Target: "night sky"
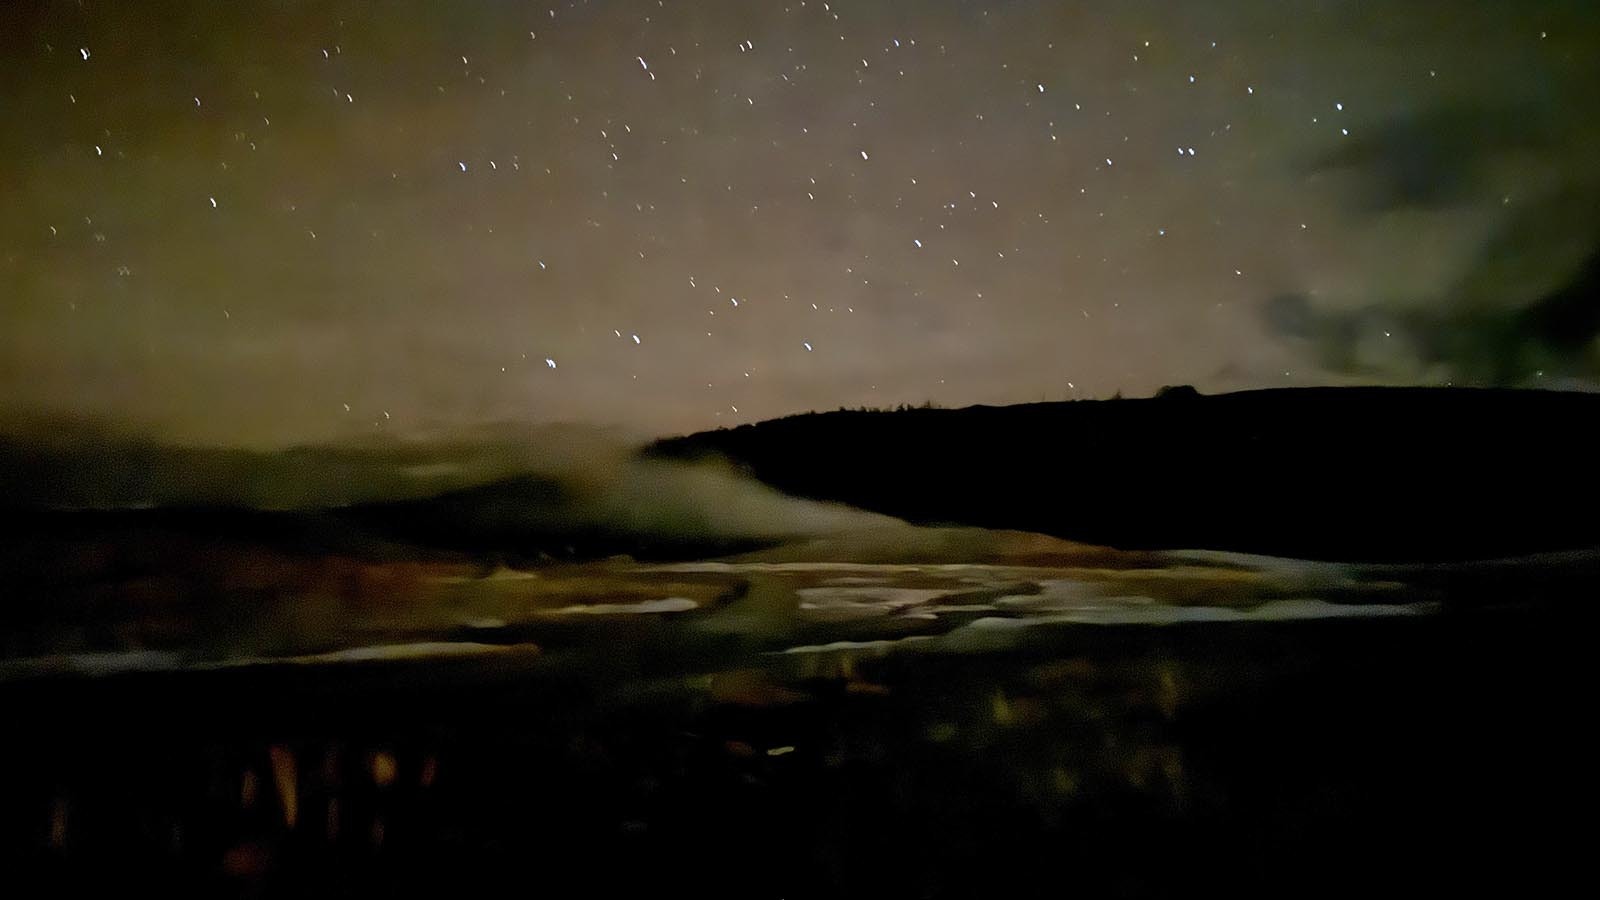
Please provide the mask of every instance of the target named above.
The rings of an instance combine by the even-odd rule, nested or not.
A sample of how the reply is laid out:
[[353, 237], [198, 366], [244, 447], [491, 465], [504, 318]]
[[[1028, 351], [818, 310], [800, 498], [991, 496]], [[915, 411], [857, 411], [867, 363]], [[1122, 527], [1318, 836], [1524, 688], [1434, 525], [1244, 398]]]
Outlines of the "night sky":
[[1586, 2], [842, 2], [34, 3], [0, 7], [0, 416], [85, 420], [144, 428], [170, 441], [268, 445], [499, 422], [614, 424], [643, 435], [729, 425], [810, 409], [936, 401], [949, 406], [1147, 393], [1164, 384], [1192, 383], [1204, 390], [1353, 382], [1594, 386], [1600, 369], [1593, 287], [1600, 221], [1600, 18]]

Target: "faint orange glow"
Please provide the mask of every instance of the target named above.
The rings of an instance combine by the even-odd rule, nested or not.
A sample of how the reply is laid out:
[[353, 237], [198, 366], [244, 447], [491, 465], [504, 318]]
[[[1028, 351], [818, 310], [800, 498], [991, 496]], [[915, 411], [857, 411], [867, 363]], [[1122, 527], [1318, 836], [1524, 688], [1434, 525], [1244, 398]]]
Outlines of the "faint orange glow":
[[371, 773], [374, 784], [380, 787], [388, 787], [395, 782], [398, 772], [398, 765], [394, 756], [388, 752], [380, 751], [373, 754], [371, 760]]
[[281, 801], [285, 825], [292, 829], [296, 825], [298, 805], [295, 758], [290, 750], [282, 745], [273, 745], [269, 750], [275, 786]]

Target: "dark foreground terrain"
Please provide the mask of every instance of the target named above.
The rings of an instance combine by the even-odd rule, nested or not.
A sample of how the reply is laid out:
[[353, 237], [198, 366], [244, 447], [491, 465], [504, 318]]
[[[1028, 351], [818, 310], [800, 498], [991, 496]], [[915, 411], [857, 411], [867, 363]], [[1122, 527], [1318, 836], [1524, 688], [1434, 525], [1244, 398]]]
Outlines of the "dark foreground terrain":
[[[95, 440], [14, 444], [0, 519], [0, 896], [464, 896], [830, 898], [1549, 895], [1585, 880], [1595, 793], [1593, 599], [1600, 594], [1600, 522], [1591, 432], [1600, 397], [1523, 391], [1285, 391], [1015, 407], [802, 416], [625, 451], [461, 469], [459, 448], [303, 449], [252, 455]], [[866, 509], [797, 500], [771, 488]]]
[[[932, 579], [968, 580], [969, 567], [845, 567], [755, 563], [716, 601], [563, 608], [544, 618], [458, 627], [432, 642], [253, 660], [81, 655], [59, 668], [13, 666], [0, 691], [8, 736], [0, 745], [0, 852], [10, 884], [43, 884], [55, 895], [154, 888], [160, 896], [485, 896], [917, 897], [1434, 895], [1465, 888], [1543, 895], [1585, 871], [1594, 788], [1592, 618], [1582, 602], [1527, 601], [1514, 576], [1466, 580], [1495, 586], [1464, 604], [1449, 580], [1396, 590], [1385, 575], [1334, 605], [1252, 596], [1243, 575], [1199, 566], [1158, 599], [1128, 597], [1132, 584], [1158, 581], [1147, 568], [1124, 570], [1098, 593], [1051, 577], [1015, 585], [1020, 569], [990, 572], [997, 589], [942, 592]], [[711, 564], [642, 573], [662, 585], [727, 574]], [[771, 587], [786, 578], [799, 606]]]

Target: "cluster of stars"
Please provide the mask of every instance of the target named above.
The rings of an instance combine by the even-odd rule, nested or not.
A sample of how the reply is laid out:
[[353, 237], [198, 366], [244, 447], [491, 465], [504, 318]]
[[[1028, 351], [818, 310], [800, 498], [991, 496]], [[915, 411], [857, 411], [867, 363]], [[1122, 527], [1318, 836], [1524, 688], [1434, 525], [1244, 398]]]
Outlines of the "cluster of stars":
[[[707, 25], [671, 2], [640, 8], [634, 28], [599, 22], [585, 4], [467, 13], [459, 30], [390, 23], [375, 14], [286, 34], [238, 23], [232, 37], [256, 49], [250, 65], [175, 66], [144, 86], [135, 117], [114, 92], [133, 52], [116, 32], [81, 28], [76, 71], [51, 68], [57, 33], [39, 35], [37, 65], [77, 168], [37, 210], [52, 223], [37, 265], [111, 272], [124, 286], [40, 275], [33, 283], [70, 287], [36, 300], [126, 323], [137, 309], [224, 311], [219, 360], [265, 344], [306, 367], [303, 384], [331, 384], [325, 407], [414, 423], [470, 405], [474, 414], [647, 419], [689, 427], [731, 412], [756, 417], [838, 402], [994, 401], [1203, 378], [1248, 360], [1245, 382], [1285, 369], [1273, 353], [1240, 347], [1265, 291], [1294, 289], [1289, 264], [1315, 269], [1337, 254], [1308, 233], [1307, 218], [1342, 214], [1338, 192], [1307, 177], [1301, 161], [1329, 150], [1394, 88], [1331, 61], [1302, 62], [1293, 39], [1240, 35], [1223, 43], [1108, 12], [1091, 35], [1068, 32], [1038, 3], [996, 17], [947, 3], [894, 16], [796, 0]], [[1443, 63], [1424, 53], [1379, 60], [1412, 97], [1427, 97]], [[1173, 367], [1159, 372], [1138, 344], [1158, 339]], [[144, 208], [156, 224], [142, 234], [127, 211]], [[1332, 84], [1300, 74], [1313, 67], [1349, 80]], [[488, 385], [451, 367], [505, 376]]]

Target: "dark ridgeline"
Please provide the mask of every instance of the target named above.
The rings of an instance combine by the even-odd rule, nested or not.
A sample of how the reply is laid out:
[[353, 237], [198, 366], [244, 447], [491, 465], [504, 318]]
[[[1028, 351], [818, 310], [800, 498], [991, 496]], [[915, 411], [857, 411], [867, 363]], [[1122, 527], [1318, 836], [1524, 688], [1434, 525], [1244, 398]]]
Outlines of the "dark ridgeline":
[[681, 529], [642, 527], [612, 520], [599, 513], [580, 487], [553, 478], [525, 475], [452, 491], [431, 498], [360, 504], [328, 512], [329, 517], [358, 532], [414, 547], [449, 551], [476, 558], [489, 558], [520, 565], [552, 560], [582, 560], [624, 555], [649, 562], [707, 558], [756, 550], [780, 542], [779, 536], [718, 536], [686, 522]]
[[774, 487], [802, 497], [837, 501], [923, 523], [954, 523], [1037, 531], [1071, 539], [1128, 548], [1207, 548], [1343, 560], [1451, 560], [1576, 548], [1600, 544], [1597, 424], [1600, 420], [1600, 395], [1543, 391], [1442, 388], [1336, 388], [1278, 389], [1205, 396], [1189, 388], [1169, 388], [1153, 399], [1041, 403], [1012, 406], [814, 413], [659, 441], [645, 451], [652, 456], [683, 459], [723, 457]]
[[154, 572], [187, 573], [214, 560], [207, 555], [227, 551], [242, 554], [265, 548], [303, 560], [336, 555], [378, 563], [428, 560], [533, 565], [543, 562], [589, 560], [623, 555], [646, 561], [692, 560], [751, 551], [780, 543], [781, 535], [720, 536], [693, 529], [678, 531], [635, 527], [598, 518], [566, 484], [532, 475], [503, 479], [426, 498], [355, 504], [332, 508], [266, 510], [224, 505], [186, 505], [148, 508], [66, 509], [0, 506], [0, 575], [13, 585], [64, 584], [85, 573], [121, 576]]

